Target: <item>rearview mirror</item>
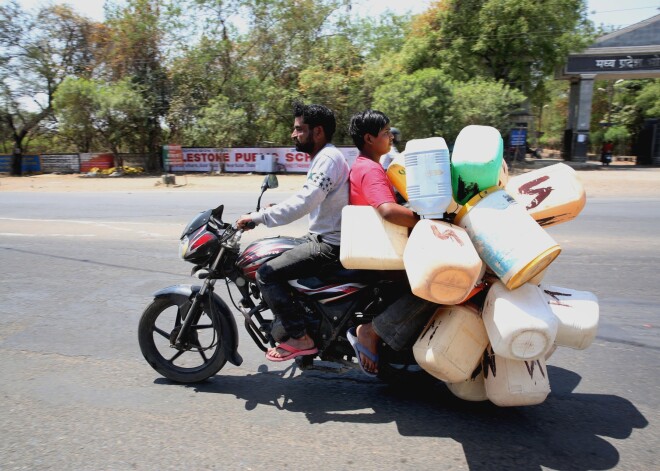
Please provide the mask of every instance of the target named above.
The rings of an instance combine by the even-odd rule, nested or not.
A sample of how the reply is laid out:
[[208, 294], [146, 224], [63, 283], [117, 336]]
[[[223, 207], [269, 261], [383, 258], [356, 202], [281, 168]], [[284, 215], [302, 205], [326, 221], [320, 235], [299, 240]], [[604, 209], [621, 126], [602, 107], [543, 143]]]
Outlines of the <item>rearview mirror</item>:
[[269, 189], [274, 189], [278, 188], [279, 185], [278, 180], [276, 174], [268, 174], [264, 179], [262, 185], [262, 190]]

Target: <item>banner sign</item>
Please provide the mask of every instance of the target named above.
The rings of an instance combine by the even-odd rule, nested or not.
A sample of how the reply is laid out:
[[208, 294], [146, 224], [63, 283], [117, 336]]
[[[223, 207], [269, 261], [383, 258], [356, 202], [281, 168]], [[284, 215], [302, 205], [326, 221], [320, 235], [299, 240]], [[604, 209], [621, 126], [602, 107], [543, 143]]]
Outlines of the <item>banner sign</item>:
[[[205, 172], [248, 173], [256, 171], [258, 157], [263, 154], [269, 154], [274, 156], [278, 173], [307, 173], [311, 164], [311, 159], [308, 154], [296, 151], [293, 147], [285, 147], [267, 148], [233, 148], [229, 149], [213, 148], [182, 148], [182, 165], [171, 165], [171, 171], [178, 172]], [[359, 151], [353, 147], [339, 147], [338, 149], [343, 153], [351, 165], [357, 157]], [[166, 159], [165, 165], [169, 166]]]
[[586, 73], [623, 72], [634, 70], [638, 71], [642, 70], [647, 71], [660, 71], [660, 55], [656, 54], [644, 54], [622, 55], [569, 55], [565, 70], [565, 74]]
[[80, 168], [79, 155], [77, 154], [42, 154], [41, 157], [42, 168], [43, 172], [50, 173], [58, 172], [63, 173], [74, 173], [78, 172]]
[[510, 141], [509, 146], [525, 146], [527, 139], [527, 129], [512, 129], [510, 132]]
[[183, 156], [182, 147], [179, 145], [169, 145], [163, 147], [164, 164], [165, 168], [176, 166], [183, 166]]
[[[40, 173], [42, 169], [41, 168], [41, 161], [38, 155], [23, 155], [21, 164], [21, 173]], [[11, 173], [12, 169], [12, 155], [0, 155], [0, 173]]]

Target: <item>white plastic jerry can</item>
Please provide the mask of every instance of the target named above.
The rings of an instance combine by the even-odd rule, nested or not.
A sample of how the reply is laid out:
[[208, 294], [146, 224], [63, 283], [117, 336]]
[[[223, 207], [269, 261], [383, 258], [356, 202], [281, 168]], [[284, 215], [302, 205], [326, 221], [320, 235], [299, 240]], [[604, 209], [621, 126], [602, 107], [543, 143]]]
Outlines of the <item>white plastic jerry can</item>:
[[510, 178], [505, 188], [507, 192], [517, 201], [524, 206], [530, 215], [542, 226], [547, 227], [574, 219], [582, 210], [586, 203], [586, 193], [576, 171], [571, 167], [563, 163], [559, 163], [535, 170]]
[[484, 350], [489, 343], [483, 323], [475, 307], [466, 304], [458, 306], [444, 306], [439, 308], [423, 330], [413, 347], [413, 353], [418, 364], [430, 374], [437, 378], [447, 382], [455, 383], [464, 381], [469, 378], [481, 360]]
[[558, 320], [558, 328], [555, 340], [555, 345], [568, 347], [581, 350], [590, 346], [596, 336], [599, 322], [599, 306], [597, 297], [592, 293], [585, 291], [580, 291], [542, 284], [540, 288], [552, 312]]
[[340, 262], [347, 269], [404, 270], [403, 255], [408, 239], [408, 228], [391, 223], [383, 219], [373, 207], [367, 206], [349, 205], [342, 208], [342, 216], [340, 250]]
[[541, 358], [534, 360], [515, 360], [501, 357], [495, 354], [489, 346], [485, 352], [482, 366], [483, 370], [485, 388], [488, 399], [495, 404], [502, 407], [535, 405], [543, 402], [550, 392], [550, 385], [545, 360]]
[[485, 383], [481, 363], [478, 366], [469, 378], [461, 382], [452, 383], [448, 382], [446, 384], [447, 388], [457, 397], [466, 401], [476, 402], [489, 400], [488, 399], [485, 388]]
[[451, 172], [449, 150], [444, 139], [440, 137], [433, 137], [424, 139], [415, 139], [408, 141], [404, 152], [405, 158], [406, 193], [411, 208], [423, 218], [436, 219], [442, 218], [447, 207], [452, 202]]
[[507, 289], [501, 282], [497, 280], [491, 287], [487, 293], [482, 312], [483, 321], [494, 352], [498, 355], [506, 358], [518, 360], [532, 360], [543, 358], [545, 354], [553, 345], [558, 329], [558, 320], [552, 312], [541, 289], [537, 286], [528, 283], [513, 291]]
[[483, 263], [480, 258], [465, 230], [458, 226], [442, 221], [425, 219], [418, 222], [411, 233], [403, 257], [406, 272], [413, 294], [434, 303], [448, 305], [459, 304], [469, 297], [482, 272]]

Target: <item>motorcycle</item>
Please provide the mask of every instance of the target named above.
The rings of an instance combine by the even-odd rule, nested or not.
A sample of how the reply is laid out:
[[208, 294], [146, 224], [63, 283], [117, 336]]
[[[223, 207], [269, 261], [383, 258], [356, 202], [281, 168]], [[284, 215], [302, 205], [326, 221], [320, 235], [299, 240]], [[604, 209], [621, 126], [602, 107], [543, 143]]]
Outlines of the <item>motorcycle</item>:
[[602, 152], [601, 155], [601, 161], [604, 166], [609, 166], [612, 160], [612, 153], [610, 152]]
[[[243, 361], [238, 351], [238, 335], [237, 324], [229, 306], [214, 290], [217, 280], [225, 281], [230, 302], [242, 316], [245, 329], [258, 348], [264, 351], [287, 338], [280, 321], [273, 315], [261, 296], [254, 276], [262, 264], [301, 243], [301, 239], [277, 236], [254, 241], [242, 250], [240, 244], [243, 231], [222, 220], [224, 205], [199, 213], [185, 228], [180, 239], [180, 256], [186, 261], [194, 264], [191, 274], [203, 280], [201, 286], [175, 285], [158, 291], [141, 316], [138, 328], [138, 340], [143, 357], [161, 375], [175, 382], [186, 383], [200, 382], [216, 374], [228, 361], [238, 367]], [[305, 317], [307, 329], [319, 351], [315, 354], [294, 359], [301, 369], [317, 369], [341, 372], [359, 368], [354, 351], [346, 336], [346, 331], [352, 327], [369, 322], [403, 294], [406, 282], [402, 272], [389, 273], [367, 270], [350, 270], [339, 267], [334, 271], [307, 278], [288, 281], [297, 295], [295, 299]], [[397, 352], [382, 344], [379, 351], [379, 377], [389, 382], [424, 373], [417, 365], [411, 350]], [[257, 204], [258, 212], [264, 191], [278, 187], [277, 176], [271, 173], [264, 178]], [[232, 286], [239, 291], [238, 300], [232, 293]], [[322, 361], [319, 366], [314, 362], [315, 355]], [[334, 366], [324, 366], [324, 362], [329, 362]]]

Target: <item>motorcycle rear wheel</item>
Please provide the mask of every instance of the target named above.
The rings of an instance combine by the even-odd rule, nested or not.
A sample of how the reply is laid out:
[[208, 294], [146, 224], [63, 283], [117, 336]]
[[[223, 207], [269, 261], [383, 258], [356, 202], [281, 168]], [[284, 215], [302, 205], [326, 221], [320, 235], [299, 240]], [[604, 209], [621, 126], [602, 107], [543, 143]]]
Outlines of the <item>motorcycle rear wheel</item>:
[[186, 347], [172, 347], [189, 305], [179, 306], [172, 298], [156, 298], [143, 312], [138, 328], [138, 340], [143, 356], [152, 367], [163, 376], [173, 381], [183, 383], [193, 383], [202, 381], [216, 374], [226, 364], [226, 357], [222, 343], [221, 323], [217, 315], [204, 310], [198, 322], [191, 325], [191, 339]]

